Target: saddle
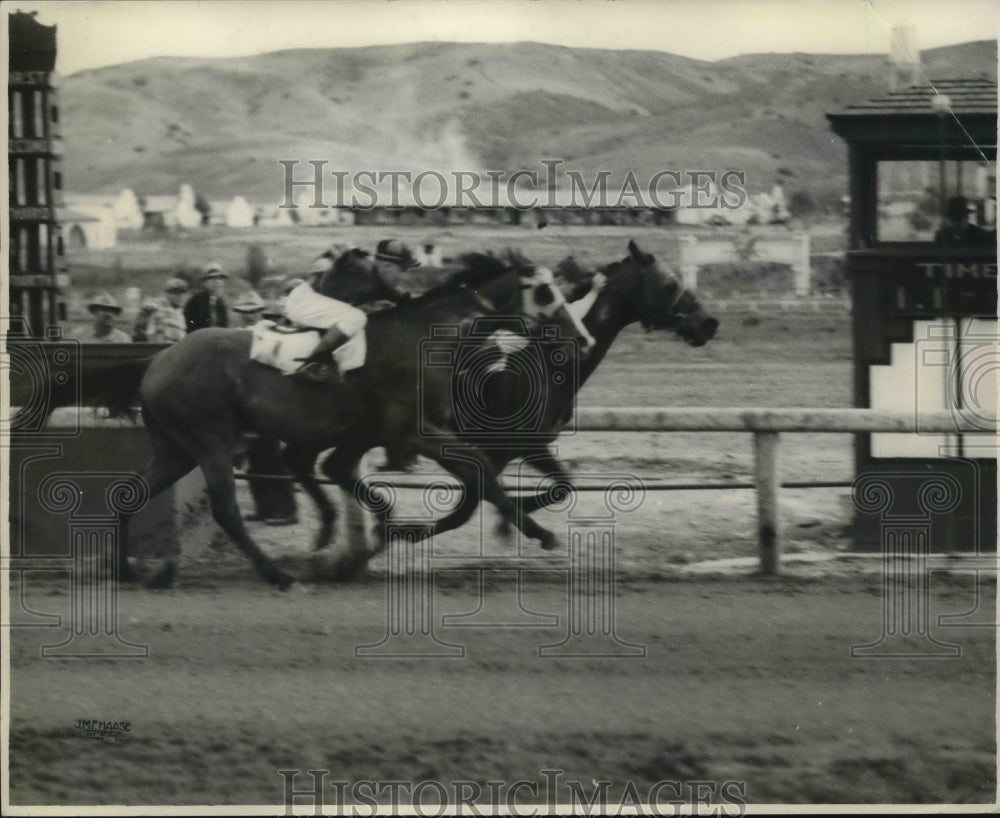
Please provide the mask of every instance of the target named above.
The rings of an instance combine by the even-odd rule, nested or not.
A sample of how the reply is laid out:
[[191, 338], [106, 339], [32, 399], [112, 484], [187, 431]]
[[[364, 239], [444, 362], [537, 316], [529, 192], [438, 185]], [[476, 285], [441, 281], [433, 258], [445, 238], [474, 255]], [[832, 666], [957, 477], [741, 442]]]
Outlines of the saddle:
[[[250, 360], [272, 367], [287, 375], [296, 372], [302, 365], [301, 359], [307, 357], [314, 351], [324, 330], [283, 326], [269, 320], [262, 320], [251, 327], [252, 339], [250, 351]], [[366, 334], [362, 330], [333, 352], [333, 357], [341, 373], [362, 367], [366, 357]]]

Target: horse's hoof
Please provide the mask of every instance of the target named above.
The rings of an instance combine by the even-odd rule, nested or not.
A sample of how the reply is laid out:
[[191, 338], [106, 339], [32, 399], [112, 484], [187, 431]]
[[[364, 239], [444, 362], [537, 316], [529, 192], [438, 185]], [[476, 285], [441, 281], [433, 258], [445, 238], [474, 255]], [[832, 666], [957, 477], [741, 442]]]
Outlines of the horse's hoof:
[[297, 579], [280, 568], [274, 567], [268, 574], [267, 581], [274, 585], [278, 590], [287, 591], [291, 586], [297, 582]]
[[542, 537], [540, 541], [541, 549], [549, 551], [555, 550], [560, 547], [560, 543], [554, 532], [546, 532]]
[[363, 558], [343, 558], [335, 563], [329, 571], [329, 576], [331, 580], [337, 582], [354, 580], [361, 576], [365, 571], [367, 567], [367, 560]]
[[153, 574], [144, 580], [143, 585], [147, 590], [163, 590], [171, 588], [176, 578], [176, 567], [173, 561], [168, 560], [161, 565]]
[[118, 575], [118, 579], [119, 583], [125, 583], [134, 584], [139, 582], [140, 578], [136, 571], [132, 567], [130, 563], [125, 563], [119, 566]]
[[495, 534], [498, 536], [506, 539], [511, 537], [513, 533], [513, 529], [509, 521], [503, 518], [495, 527]]

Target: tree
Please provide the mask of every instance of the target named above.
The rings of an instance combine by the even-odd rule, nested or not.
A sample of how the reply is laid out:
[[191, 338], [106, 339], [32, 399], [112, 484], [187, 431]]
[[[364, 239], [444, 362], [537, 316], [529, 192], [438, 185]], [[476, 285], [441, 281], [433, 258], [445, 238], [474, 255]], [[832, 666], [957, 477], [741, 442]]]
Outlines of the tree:
[[791, 194], [788, 201], [788, 210], [791, 215], [797, 217], [805, 217], [813, 214], [816, 210], [816, 206], [810, 194], [807, 191], [801, 190]]
[[212, 209], [210, 204], [201, 193], [197, 193], [195, 199], [194, 207], [201, 215], [201, 225], [206, 227], [209, 223], [210, 216]]

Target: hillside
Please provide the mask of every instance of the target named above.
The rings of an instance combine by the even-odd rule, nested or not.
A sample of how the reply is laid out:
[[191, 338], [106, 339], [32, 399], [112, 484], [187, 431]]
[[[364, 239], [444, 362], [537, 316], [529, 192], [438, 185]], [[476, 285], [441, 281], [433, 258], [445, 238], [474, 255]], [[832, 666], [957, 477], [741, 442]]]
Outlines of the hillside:
[[[577, 49], [533, 43], [502, 44], [418, 43], [352, 49], [286, 51], [234, 59], [157, 58], [76, 73], [61, 80], [67, 190], [78, 192], [113, 192], [128, 186], [140, 193], [172, 192], [184, 181], [213, 199], [242, 194], [257, 202], [279, 201], [282, 195], [280, 159], [327, 159], [331, 169], [540, 169], [539, 159], [556, 156], [587, 175], [603, 169], [648, 177], [659, 169], [746, 169], [750, 189], [766, 189], [780, 173], [792, 188], [808, 188], [814, 196], [839, 195], [845, 188], [846, 150], [828, 128], [824, 113], [885, 89], [885, 57], [790, 54], [748, 55], [712, 63], [659, 52]], [[984, 41], [925, 51], [922, 58], [930, 76], [996, 75], [997, 43]]]

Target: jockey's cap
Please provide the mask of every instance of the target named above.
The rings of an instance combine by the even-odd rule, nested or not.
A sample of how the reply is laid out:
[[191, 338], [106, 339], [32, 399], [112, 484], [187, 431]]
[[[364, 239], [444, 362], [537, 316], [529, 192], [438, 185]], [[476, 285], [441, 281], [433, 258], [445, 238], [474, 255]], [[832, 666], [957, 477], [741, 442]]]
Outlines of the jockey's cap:
[[189, 285], [184, 279], [178, 278], [173, 278], [168, 280], [165, 286], [165, 292], [172, 293], [185, 292], [189, 289]]
[[411, 251], [405, 244], [398, 240], [394, 239], [387, 239], [380, 242], [377, 246], [375, 257], [378, 260], [393, 263], [405, 268], [419, 267], [421, 263], [415, 260]]
[[116, 299], [109, 293], [103, 292], [90, 299], [87, 303], [87, 309], [93, 313], [102, 310], [112, 312], [117, 314], [122, 311]]

